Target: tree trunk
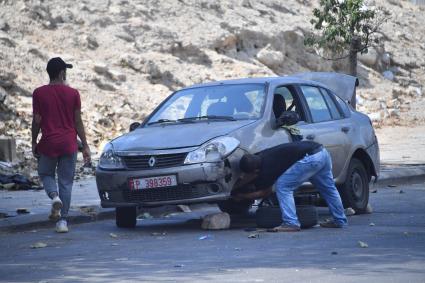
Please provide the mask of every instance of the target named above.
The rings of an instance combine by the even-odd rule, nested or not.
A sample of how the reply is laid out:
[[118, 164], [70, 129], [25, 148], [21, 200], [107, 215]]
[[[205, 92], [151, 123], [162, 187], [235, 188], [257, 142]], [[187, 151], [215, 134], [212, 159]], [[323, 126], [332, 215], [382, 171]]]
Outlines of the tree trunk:
[[[350, 46], [349, 57], [349, 75], [351, 75], [357, 77], [357, 54], [359, 51], [361, 43], [360, 38], [356, 36], [353, 36], [351, 40]], [[356, 89], [355, 87], [354, 92], [352, 98], [350, 102], [350, 103], [355, 110], [356, 108]]]
[[358, 51], [360, 48], [360, 40], [357, 36], [353, 36], [351, 40], [350, 46], [349, 57], [349, 74], [353, 76], [357, 76], [357, 55]]

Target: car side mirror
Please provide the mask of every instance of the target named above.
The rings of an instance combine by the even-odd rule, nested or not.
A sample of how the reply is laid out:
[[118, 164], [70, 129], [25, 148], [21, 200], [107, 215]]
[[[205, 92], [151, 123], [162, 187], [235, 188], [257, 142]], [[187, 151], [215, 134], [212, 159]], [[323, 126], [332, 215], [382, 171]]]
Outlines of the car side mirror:
[[284, 111], [279, 118], [276, 119], [276, 125], [277, 127], [286, 126], [290, 126], [295, 124], [299, 122], [300, 121], [300, 117], [298, 113], [293, 111]]
[[140, 123], [138, 122], [135, 122], [131, 123], [129, 128], [129, 132], [133, 131], [140, 126]]

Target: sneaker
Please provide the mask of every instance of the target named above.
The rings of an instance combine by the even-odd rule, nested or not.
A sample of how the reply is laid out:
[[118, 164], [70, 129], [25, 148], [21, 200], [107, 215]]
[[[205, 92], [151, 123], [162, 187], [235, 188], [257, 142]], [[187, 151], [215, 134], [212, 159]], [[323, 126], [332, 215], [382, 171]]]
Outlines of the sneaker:
[[66, 233], [70, 230], [68, 230], [67, 221], [63, 219], [59, 220], [56, 224], [56, 232], [59, 233]]
[[49, 216], [49, 219], [53, 221], [57, 221], [60, 219], [61, 215], [61, 213], [60, 212], [63, 205], [62, 202], [58, 196], [55, 196], [52, 200], [51, 212]]
[[299, 232], [301, 230], [299, 226], [291, 225], [282, 224], [282, 225], [266, 230], [269, 232]]
[[319, 225], [324, 228], [342, 228], [343, 226], [343, 225], [333, 222], [335, 221], [330, 220], [326, 220], [326, 221], [320, 223]]

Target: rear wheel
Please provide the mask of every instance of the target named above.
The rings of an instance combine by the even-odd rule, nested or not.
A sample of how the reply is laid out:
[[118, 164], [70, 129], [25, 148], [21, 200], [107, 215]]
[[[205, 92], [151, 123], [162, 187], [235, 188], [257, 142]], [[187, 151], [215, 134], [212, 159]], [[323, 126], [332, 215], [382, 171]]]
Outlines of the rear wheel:
[[365, 213], [366, 211], [369, 199], [369, 180], [367, 172], [363, 164], [359, 159], [353, 158], [350, 162], [345, 183], [338, 187], [338, 188], [344, 207], [350, 207], [354, 209], [358, 214]]
[[232, 199], [228, 199], [226, 200], [218, 202], [218, 206], [222, 212], [225, 212], [229, 214], [247, 214], [250, 209], [253, 203], [254, 202], [250, 200], [236, 201]]
[[[271, 228], [276, 227], [282, 224], [282, 216], [281, 211], [279, 206], [264, 206], [258, 208], [256, 212], [256, 223], [258, 227], [263, 228]], [[318, 222], [318, 218], [317, 207], [310, 205], [300, 205], [296, 206], [296, 210], [298, 219], [303, 229], [308, 228], [315, 226]]]
[[117, 227], [124, 228], [134, 228], [136, 225], [137, 211], [136, 207], [117, 207], [116, 210], [116, 223]]

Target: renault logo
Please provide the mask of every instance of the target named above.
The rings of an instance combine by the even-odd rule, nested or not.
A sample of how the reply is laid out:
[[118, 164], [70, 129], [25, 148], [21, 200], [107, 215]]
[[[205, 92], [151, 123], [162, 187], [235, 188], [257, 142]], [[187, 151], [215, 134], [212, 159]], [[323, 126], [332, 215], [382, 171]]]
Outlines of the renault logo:
[[155, 157], [151, 156], [148, 161], [149, 166], [152, 167], [155, 165], [156, 161]]

